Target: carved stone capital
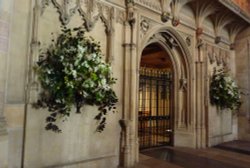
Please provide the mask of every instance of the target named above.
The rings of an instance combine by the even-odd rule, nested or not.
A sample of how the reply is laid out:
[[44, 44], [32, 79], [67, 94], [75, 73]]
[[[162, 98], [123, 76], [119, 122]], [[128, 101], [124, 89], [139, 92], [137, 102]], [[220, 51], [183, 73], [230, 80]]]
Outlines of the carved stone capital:
[[216, 38], [215, 36], [215, 43], [218, 44], [222, 41], [222, 37], [221, 36], [217, 36]]
[[170, 19], [170, 13], [168, 12], [163, 12], [161, 15], [161, 21], [165, 23], [166, 22]]
[[203, 34], [203, 28], [198, 27], [196, 30], [196, 34], [198, 38], [199, 37]]
[[131, 2], [128, 0], [126, 5], [127, 7], [127, 20], [128, 22], [131, 26], [134, 25], [135, 21], [134, 10], [134, 2]]
[[175, 27], [179, 25], [180, 23], [180, 19], [178, 18], [173, 18], [172, 21], [172, 25]]
[[230, 46], [230, 50], [234, 50], [235, 48], [235, 43], [231, 43]]

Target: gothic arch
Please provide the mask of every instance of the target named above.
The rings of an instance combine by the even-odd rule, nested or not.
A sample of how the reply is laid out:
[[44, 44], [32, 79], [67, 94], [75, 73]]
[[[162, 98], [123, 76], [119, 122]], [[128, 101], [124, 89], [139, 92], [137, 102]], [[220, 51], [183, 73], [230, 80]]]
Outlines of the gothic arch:
[[[145, 36], [141, 43], [138, 54], [137, 69], [141, 68], [140, 67], [140, 62], [142, 53], [145, 47], [153, 43], [157, 43], [169, 54], [171, 62], [172, 62], [174, 78], [174, 105], [173, 103], [174, 109], [173, 113], [175, 117], [174, 124], [174, 129], [177, 130], [180, 128], [184, 128], [187, 130], [191, 128], [192, 122], [192, 115], [193, 104], [192, 106], [193, 95], [191, 94], [193, 90], [193, 78], [194, 74], [193, 67], [193, 59], [188, 47], [185, 41], [177, 31], [170, 27], [155, 27], [148, 32]], [[184, 83], [186, 86], [185, 91], [182, 91], [182, 86]], [[139, 81], [139, 75], [137, 75], [137, 85]]]
[[[181, 50], [184, 59], [188, 69], [191, 71], [189, 72], [193, 72], [192, 63], [193, 65], [193, 59], [191, 54], [186, 43], [179, 33], [174, 29], [172, 27], [160, 26], [161, 27], [156, 27], [151, 29], [146, 35], [142, 41], [141, 46], [139, 50], [139, 60], [141, 59], [140, 57], [143, 50], [146, 46], [154, 42], [159, 42], [164, 43], [164, 41], [157, 39], [157, 35], [162, 34], [160, 35], [161, 37], [163, 33], [164, 34], [170, 35], [177, 43]], [[192, 74], [189, 75], [193, 76]], [[164, 45], [166, 45], [165, 43]], [[139, 61], [138, 62], [139, 64]]]

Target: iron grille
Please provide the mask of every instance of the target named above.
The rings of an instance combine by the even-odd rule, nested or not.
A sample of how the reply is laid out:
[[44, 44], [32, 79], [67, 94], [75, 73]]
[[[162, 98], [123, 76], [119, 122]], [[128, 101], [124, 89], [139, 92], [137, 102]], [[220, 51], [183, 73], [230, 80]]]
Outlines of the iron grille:
[[172, 135], [171, 130], [172, 132], [171, 121], [171, 82], [172, 76], [169, 70], [152, 69], [146, 68], [141, 68], [140, 71], [139, 96], [139, 110], [138, 119], [139, 121], [138, 130], [140, 145], [140, 149], [160, 146], [164, 145], [168, 145], [171, 143]]

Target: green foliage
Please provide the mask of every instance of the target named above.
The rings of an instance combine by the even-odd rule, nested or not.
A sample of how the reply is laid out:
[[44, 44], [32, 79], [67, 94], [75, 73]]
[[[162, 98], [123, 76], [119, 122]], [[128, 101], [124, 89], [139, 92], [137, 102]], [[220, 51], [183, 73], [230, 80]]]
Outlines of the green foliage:
[[105, 128], [106, 120], [105, 116], [108, 111], [115, 110], [115, 105], [118, 100], [116, 95], [111, 86], [116, 83], [116, 79], [112, 77], [111, 66], [102, 60], [102, 55], [99, 43], [95, 42], [93, 38], [89, 37], [90, 38], [85, 37], [84, 30], [81, 28], [69, 29], [63, 27], [62, 32], [57, 39], [53, 39], [51, 45], [41, 53], [40, 58], [42, 58], [37, 64], [35, 69], [42, 88], [39, 99], [33, 106], [37, 108], [47, 108], [50, 113], [46, 120], [47, 123], [46, 130], [51, 130], [55, 132], [61, 132], [61, 129], [56, 124], [57, 119], [69, 117], [73, 106], [76, 106], [76, 113], [80, 113], [81, 107], [85, 104], [98, 106], [100, 113], [95, 117], [99, 124], [96, 131], [101, 132]]
[[239, 109], [240, 105], [241, 105], [240, 96], [240, 92], [238, 87], [235, 82], [229, 75], [229, 74], [223, 71], [219, 71], [212, 76], [212, 79], [210, 85], [210, 101], [212, 105], [216, 105], [218, 107], [222, 109], [228, 109], [235, 110]]

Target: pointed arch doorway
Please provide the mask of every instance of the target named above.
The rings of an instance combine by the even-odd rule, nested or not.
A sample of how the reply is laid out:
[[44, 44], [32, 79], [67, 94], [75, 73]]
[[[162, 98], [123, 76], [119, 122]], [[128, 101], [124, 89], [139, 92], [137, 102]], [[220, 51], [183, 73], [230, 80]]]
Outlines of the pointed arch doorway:
[[168, 54], [164, 48], [158, 43], [151, 43], [145, 47], [142, 53], [141, 58], [139, 74], [139, 81], [138, 120], [138, 132], [140, 148], [141, 149], [156, 147], [167, 145], [172, 145], [173, 143], [174, 116], [173, 109], [174, 92], [173, 91], [173, 66], [170, 58]]

